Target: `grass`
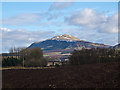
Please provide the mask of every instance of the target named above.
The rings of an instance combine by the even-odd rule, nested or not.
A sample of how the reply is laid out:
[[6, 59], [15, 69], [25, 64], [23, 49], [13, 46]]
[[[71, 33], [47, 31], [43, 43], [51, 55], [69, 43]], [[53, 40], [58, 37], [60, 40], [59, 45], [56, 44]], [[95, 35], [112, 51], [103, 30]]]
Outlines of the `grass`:
[[52, 68], [56, 68], [54, 67], [2, 67], [4, 68], [0, 67], [0, 70], [4, 70], [11, 69], [45, 69]]

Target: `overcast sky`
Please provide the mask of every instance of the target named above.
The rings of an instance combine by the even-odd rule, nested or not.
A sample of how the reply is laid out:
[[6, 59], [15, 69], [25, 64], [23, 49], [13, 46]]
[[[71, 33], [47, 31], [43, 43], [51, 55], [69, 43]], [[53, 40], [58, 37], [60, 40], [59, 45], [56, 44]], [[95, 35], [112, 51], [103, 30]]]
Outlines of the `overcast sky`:
[[102, 43], [110, 45], [116, 45], [118, 42], [118, 22], [118, 3], [116, 2], [88, 2], [55, 2], [57, 3], [51, 2], [22, 2], [24, 3], [18, 2], [7, 2], [2, 4], [2, 26], [0, 29], [2, 32], [2, 52], [6, 52], [12, 47], [26, 47], [30, 45], [32, 43], [51, 38], [54, 36], [64, 34], [69, 34], [74, 36], [82, 40], [84, 40], [97, 43]]

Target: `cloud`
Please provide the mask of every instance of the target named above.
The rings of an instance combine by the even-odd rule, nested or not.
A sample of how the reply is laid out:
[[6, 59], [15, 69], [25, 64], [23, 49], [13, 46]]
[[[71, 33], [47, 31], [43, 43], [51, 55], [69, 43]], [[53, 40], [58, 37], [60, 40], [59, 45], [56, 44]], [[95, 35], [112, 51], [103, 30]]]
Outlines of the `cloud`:
[[81, 40], [89, 41], [95, 43], [102, 43], [110, 45], [116, 45], [118, 42], [118, 35], [116, 34], [102, 33], [100, 33], [94, 30], [89, 30], [77, 28], [64, 28], [60, 30], [62, 34], [69, 34], [74, 36], [80, 39]]
[[60, 15], [64, 15], [64, 13], [63, 12], [60, 12], [56, 13], [49, 13], [49, 15], [47, 19], [48, 21], [53, 20], [55, 20], [59, 18], [59, 17], [63, 17]]
[[[61, 10], [69, 7], [74, 3], [72, 2], [54, 2], [49, 9], [50, 11], [53, 10]], [[69, 0], [69, 1], [70, 1], [71, 0]]]
[[98, 24], [105, 21], [106, 20], [106, 16], [103, 15], [98, 13], [94, 10], [92, 9], [87, 8], [82, 11], [76, 12], [70, 17], [66, 17], [65, 20], [68, 21], [69, 24], [74, 25], [78, 25], [85, 26], [90, 28], [94, 28], [96, 25], [97, 24]]
[[[57, 13], [45, 12], [43, 13], [31, 13], [21, 14], [14, 16], [6, 18], [3, 18], [2, 21], [2, 25], [15, 25], [20, 26], [35, 25], [43, 25], [44, 27], [43, 23], [45, 23], [46, 26], [47, 22], [49, 26], [50, 21], [58, 19], [63, 13], [61, 12]], [[53, 25], [55, 25], [54, 23]]]
[[14, 16], [8, 18], [4, 18], [2, 21], [2, 24], [5, 25], [27, 25], [32, 24], [38, 22], [42, 19], [44, 14], [36, 13], [29, 13], [25, 14], [22, 14]]
[[102, 32], [116, 33], [118, 33], [118, 14], [114, 14], [113, 16], [108, 17], [106, 22], [102, 23], [101, 24], [99, 27], [99, 31]]
[[65, 17], [65, 22], [66, 22], [70, 25], [80, 26], [84, 28], [98, 30], [99, 32], [106, 33], [106, 32], [109, 33], [117, 33], [118, 28], [117, 30], [117, 28], [118, 24], [117, 26], [118, 15], [116, 14], [112, 16], [108, 16], [103, 13], [100, 13], [96, 11], [93, 9], [85, 8], [87, 9], [81, 10], [83, 11], [76, 12], [69, 17]]
[[12, 29], [4, 28], [0, 28], [1, 31], [4, 32], [10, 32], [11, 30]]
[[29, 31], [21, 29], [13, 30], [6, 28], [0, 28], [0, 31], [2, 31], [2, 46], [3, 52], [8, 51], [10, 48], [15, 46], [16, 47], [26, 47], [30, 45], [31, 43], [36, 42], [47, 39], [53, 36], [54, 32], [52, 31], [41, 31], [43, 30], [35, 31]]

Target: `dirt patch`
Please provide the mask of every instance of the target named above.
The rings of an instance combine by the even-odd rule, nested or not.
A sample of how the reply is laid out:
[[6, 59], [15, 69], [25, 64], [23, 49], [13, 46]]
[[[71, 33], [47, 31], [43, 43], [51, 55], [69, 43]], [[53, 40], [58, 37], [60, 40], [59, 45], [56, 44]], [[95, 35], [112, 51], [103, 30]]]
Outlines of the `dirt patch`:
[[119, 75], [120, 77], [119, 71], [120, 67], [120, 63], [115, 63], [115, 62], [113, 63], [95, 64], [84, 65], [78, 66], [67, 66], [55, 68], [43, 69], [14, 69], [4, 70], [2, 71], [3, 77], [2, 76], [3, 82], [2, 80], [3, 88], [120, 88], [120, 80]]

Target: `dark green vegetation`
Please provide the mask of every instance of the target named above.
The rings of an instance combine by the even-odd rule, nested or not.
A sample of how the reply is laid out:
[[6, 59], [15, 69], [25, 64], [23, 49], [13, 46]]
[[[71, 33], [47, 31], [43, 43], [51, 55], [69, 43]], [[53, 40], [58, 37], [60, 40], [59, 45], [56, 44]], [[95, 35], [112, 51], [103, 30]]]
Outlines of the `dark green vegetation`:
[[[27, 49], [22, 49], [19, 53], [19, 57], [15, 56], [11, 56], [6, 58], [3, 58], [2, 62], [2, 66], [4, 67], [11, 66], [22, 66], [33, 67], [37, 67], [46, 66], [47, 65], [47, 61], [43, 56], [42, 50], [39, 48], [25, 48]], [[14, 53], [11, 54], [14, 55]]]
[[2, 62], [2, 66], [4, 67], [17, 66], [21, 66], [22, 64], [22, 60], [20, 59], [14, 58], [12, 57], [8, 58], [10, 57], [3, 59]]
[[73, 65], [87, 64], [100, 63], [112, 62], [116, 62], [120, 61], [120, 51], [118, 50], [112, 49], [98, 48], [94, 49], [96, 48], [91, 48], [93, 49], [89, 49], [75, 50], [73, 51], [72, 54], [69, 59], [70, 59], [70, 63]]

